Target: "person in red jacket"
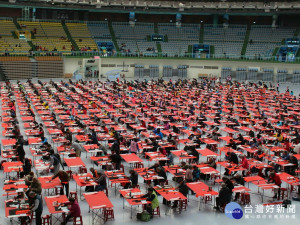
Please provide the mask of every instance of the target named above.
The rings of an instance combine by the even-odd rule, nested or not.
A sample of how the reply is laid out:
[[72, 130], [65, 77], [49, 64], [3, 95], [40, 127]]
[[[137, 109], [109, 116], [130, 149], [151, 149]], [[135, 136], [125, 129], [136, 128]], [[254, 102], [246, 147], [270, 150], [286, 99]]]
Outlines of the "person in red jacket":
[[278, 186], [278, 188], [274, 188], [274, 193], [276, 194], [272, 197], [275, 198], [276, 198], [280, 196], [280, 191], [281, 183], [282, 183], [280, 178], [279, 175], [278, 176], [275, 172], [271, 172], [268, 180], [269, 183], [273, 183]]
[[67, 203], [69, 211], [67, 214], [67, 216], [65, 220], [61, 225], [66, 225], [68, 221], [72, 218], [76, 217], [80, 217], [81, 216], [81, 212], [80, 207], [78, 203], [74, 198], [70, 197], [69, 199], [69, 203]]
[[246, 172], [247, 175], [247, 173], [249, 170], [249, 163], [245, 155], [242, 155], [240, 156], [241, 160], [241, 164], [242, 168], [246, 169], [242, 172], [243, 177], [244, 176], [246, 175], [244, 173]]

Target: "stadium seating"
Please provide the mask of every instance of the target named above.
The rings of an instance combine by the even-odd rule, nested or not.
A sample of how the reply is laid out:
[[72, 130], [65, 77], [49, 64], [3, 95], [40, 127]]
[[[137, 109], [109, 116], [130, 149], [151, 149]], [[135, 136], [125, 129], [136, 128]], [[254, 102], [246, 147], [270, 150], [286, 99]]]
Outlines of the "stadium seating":
[[272, 28], [271, 26], [253, 25], [251, 28], [250, 36], [249, 39], [250, 41], [247, 47], [246, 56], [251, 57], [260, 57], [258, 56], [265, 57], [272, 56], [273, 52], [276, 47], [280, 47], [282, 40], [286, 38], [289, 38], [294, 36], [295, 29], [294, 29]]
[[94, 40], [86, 23], [66, 23], [67, 26], [71, 35], [77, 44], [77, 45], [80, 50], [87, 51], [93, 51], [98, 49], [96, 44]]
[[135, 26], [131, 26], [127, 23], [113, 22], [113, 27], [120, 51], [124, 53], [139, 54], [149, 54], [157, 52], [156, 46], [156, 42], [148, 42], [147, 40], [147, 36], [152, 35], [154, 32], [154, 24], [152, 23], [136, 23]]
[[28, 51], [30, 48], [26, 40], [23, 40], [17, 39], [12, 36], [12, 32], [16, 31], [17, 29], [15, 26], [15, 25], [12, 20], [0, 20], [0, 52], [4, 52], [0, 54], [4, 55], [5, 54], [4, 51], [15, 52], [15, 55], [19, 53], [16, 52], [25, 51]]
[[206, 25], [204, 25], [204, 43], [207, 44], [213, 45], [215, 50], [215, 54], [219, 56], [220, 57], [224, 57], [224, 54], [226, 57], [235, 56], [240, 56], [247, 28], [247, 26], [245, 25], [234, 25], [226, 27], [222, 26]]
[[162, 23], [158, 25], [158, 28], [159, 34], [166, 35], [168, 40], [168, 42], [161, 42], [162, 52], [164, 54], [170, 57], [182, 55], [188, 52], [188, 46], [191, 45], [199, 43], [200, 27], [200, 25], [194, 24], [182, 24], [180, 28], [176, 27], [176, 24], [172, 23]]

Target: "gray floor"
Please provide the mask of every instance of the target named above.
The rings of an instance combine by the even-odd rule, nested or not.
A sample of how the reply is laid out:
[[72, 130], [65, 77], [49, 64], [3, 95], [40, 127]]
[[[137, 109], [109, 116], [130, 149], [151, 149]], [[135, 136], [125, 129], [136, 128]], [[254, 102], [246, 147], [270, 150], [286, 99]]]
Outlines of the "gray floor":
[[[282, 214], [277, 212], [277, 207], [275, 204], [273, 213], [262, 213], [264, 214], [255, 213], [256, 206], [262, 204], [261, 198], [257, 193], [257, 187], [250, 184], [250, 188], [252, 189], [251, 198], [251, 205], [253, 208], [253, 214], [247, 214], [250, 218], [245, 218], [245, 216], [239, 220], [233, 220], [228, 218], [222, 213], [216, 212], [212, 209], [213, 205], [204, 205], [203, 203], [199, 211], [198, 200], [193, 194], [189, 196], [190, 200], [189, 201], [187, 210], [179, 214], [176, 212], [172, 212], [171, 215], [165, 215], [166, 210], [165, 205], [161, 204], [161, 217], [156, 217], [147, 224], [165, 225], [168, 224], [176, 225], [204, 224], [212, 225], [217, 224], [227, 224], [233, 222], [237, 224], [266, 224], [281, 225], [286, 222], [290, 225], [294, 225], [299, 224], [300, 218], [300, 202], [292, 202], [295, 206], [296, 213], [286, 213]], [[123, 200], [117, 192], [116, 196], [113, 190], [109, 190], [109, 198], [114, 205], [115, 219], [114, 221], [109, 221], [105, 224], [112, 224], [116, 225], [123, 224], [144, 224], [143, 222], [139, 222], [134, 218], [130, 220], [130, 209], [126, 203], [125, 205], [125, 209], [123, 209]], [[0, 199], [2, 203], [0, 205], [0, 225], [11, 224], [4, 214], [4, 202], [7, 198], [1, 195], [5, 192], [2, 190], [3, 184], [1, 181], [0, 188], [0, 192], [1, 194]], [[86, 201], [79, 201], [84, 221], [84, 224], [92, 224], [90, 215]], [[268, 203], [272, 201], [273, 194], [270, 191], [265, 193], [264, 203]], [[296, 95], [300, 94], [300, 86], [294, 85], [289, 85], [291, 90], [293, 90]], [[25, 137], [23, 124], [20, 117], [19, 111], [17, 111], [18, 120], [20, 124], [21, 132]], [[91, 167], [90, 159], [89, 161], [83, 153], [82, 158], [87, 167]], [[145, 193], [146, 187], [139, 176], [139, 182], [142, 189]], [[75, 182], [71, 180], [70, 187], [71, 192], [75, 190]], [[26, 146], [25, 149], [27, 157], [31, 157], [28, 146]], [[44, 215], [49, 213], [46, 205], [44, 203]], [[125, 163], [125, 171], [127, 175], [129, 166]], [[284, 92], [286, 85], [281, 85], [280, 90]], [[0, 172], [0, 180], [4, 180], [4, 174]], [[171, 180], [172, 175], [168, 174], [168, 179]], [[208, 181], [207, 185], [212, 185], [212, 181]], [[203, 157], [199, 161], [204, 161], [207, 159]], [[159, 196], [160, 203], [162, 203], [162, 197]], [[286, 214], [290, 216], [290, 218], [286, 218]], [[144, 163], [148, 166], [148, 161]], [[217, 186], [212, 187], [217, 190]], [[1, 126], [0, 133], [3, 130]], [[177, 184], [170, 182], [175, 186]], [[283, 218], [279, 215], [284, 215], [284, 218]], [[178, 159], [175, 160], [178, 164]], [[266, 212], [266, 207], [263, 208]], [[134, 215], [137, 213], [134, 210]], [[2, 135], [0, 139], [3, 139]], [[259, 216], [262, 218], [257, 218]]]

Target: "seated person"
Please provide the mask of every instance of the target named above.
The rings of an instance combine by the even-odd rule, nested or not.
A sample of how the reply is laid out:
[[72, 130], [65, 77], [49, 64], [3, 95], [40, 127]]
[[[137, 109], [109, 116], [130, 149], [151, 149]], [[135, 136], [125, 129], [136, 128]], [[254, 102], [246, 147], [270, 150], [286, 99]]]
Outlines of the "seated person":
[[97, 184], [96, 188], [95, 186], [95, 191], [102, 191], [106, 189], [107, 188], [106, 177], [104, 173], [100, 172], [99, 175], [99, 177], [95, 180]]
[[64, 221], [64, 222], [60, 224], [65, 225], [66, 225], [68, 221], [72, 218], [76, 217], [80, 217], [81, 216], [81, 212], [80, 207], [78, 203], [74, 198], [70, 197], [69, 199], [69, 203], [67, 203], [67, 204], [69, 211], [67, 214], [67, 216]]
[[[235, 175], [235, 176], [231, 178], [231, 182], [236, 186], [236, 185], [240, 185], [244, 186], [245, 182], [244, 178], [239, 174]], [[235, 196], [234, 201], [237, 201], [239, 199], [240, 193], [241, 192], [236, 192]]]
[[130, 178], [129, 176], [131, 183], [126, 183], [126, 185], [124, 187], [125, 189], [130, 188], [128, 187], [135, 188], [138, 184], [138, 175], [136, 171], [132, 170], [129, 171], [130, 175]]
[[227, 187], [225, 183], [222, 183], [221, 186], [221, 188], [219, 192], [219, 196], [217, 197], [216, 198], [216, 207], [214, 207], [215, 209], [220, 210], [220, 206], [221, 207], [231, 202], [231, 192], [228, 187]]
[[[233, 164], [234, 164], [238, 165], [239, 163], [238, 158], [236, 154], [237, 153], [231, 152], [227, 152], [228, 161]], [[225, 169], [225, 173], [223, 174], [228, 176], [229, 175], [229, 171], [226, 167]]]
[[[186, 183], [183, 178], [181, 178], [178, 183], [179, 183], [179, 186], [175, 189], [177, 190], [185, 196], [187, 197], [188, 193], [189, 193], [189, 189], [187, 185], [186, 184]], [[174, 203], [172, 207], [173, 208], [177, 208], [178, 204], [179, 201], [177, 200], [178, 201], [174, 201]]]
[[146, 205], [146, 209], [149, 214], [152, 215], [153, 215], [153, 209], [157, 208], [158, 206], [159, 208], [159, 203], [157, 195], [154, 189], [150, 187], [149, 189], [148, 187], [148, 193], [141, 197], [146, 198], [147, 198], [146, 200], [151, 202], [151, 204], [150, 205]]
[[157, 166], [156, 171], [159, 177], [162, 177], [162, 179], [158, 179], [154, 180], [154, 184], [155, 186], [165, 182], [167, 180], [167, 176], [166, 173], [163, 168], [159, 167], [158, 168]]

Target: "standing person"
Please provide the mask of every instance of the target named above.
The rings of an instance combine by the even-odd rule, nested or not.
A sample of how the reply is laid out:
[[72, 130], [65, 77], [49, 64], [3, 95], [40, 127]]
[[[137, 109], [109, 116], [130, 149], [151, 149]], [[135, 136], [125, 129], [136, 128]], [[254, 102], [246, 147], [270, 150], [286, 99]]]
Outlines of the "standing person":
[[63, 195], [64, 193], [63, 189], [65, 188], [67, 198], [69, 194], [69, 184], [70, 178], [68, 174], [63, 170], [59, 170], [51, 179], [51, 181], [55, 179], [56, 177], [60, 177], [59, 178], [63, 187], [61, 193], [59, 194]]
[[271, 172], [268, 180], [268, 183], [275, 183], [275, 185], [276, 185], [280, 188], [274, 188], [274, 191], [275, 195], [273, 197], [274, 199], [278, 197], [279, 195], [280, 197], [280, 191], [281, 183], [282, 183], [280, 178], [279, 175], [278, 176], [275, 172]]
[[35, 193], [35, 192], [31, 192], [30, 191], [29, 196], [32, 200], [32, 204], [33, 203], [30, 207], [31, 212], [35, 212], [36, 216], [36, 225], [42, 225], [42, 218], [41, 218], [43, 210], [43, 204], [41, 196]]
[[121, 156], [113, 151], [112, 150], [112, 155], [111, 153], [110, 158], [112, 162], [113, 163], [116, 170], [120, 170], [120, 167], [122, 159]]
[[137, 141], [137, 139], [135, 138], [131, 141], [129, 149], [130, 154], [131, 153], [135, 153], [136, 155], [139, 151], [139, 147]]
[[67, 208], [68, 206], [69, 212], [68, 211], [67, 216], [64, 221], [64, 222], [60, 224], [62, 225], [66, 225], [68, 221], [72, 218], [80, 217], [81, 215], [81, 211], [80, 207], [78, 203], [74, 198], [70, 197], [69, 199], [69, 203], [67, 203]]
[[54, 168], [54, 169], [53, 173], [56, 174], [57, 174], [60, 168], [60, 160], [56, 155], [52, 154], [49, 156], [48, 155], [48, 159], [50, 159], [50, 163], [49, 168], [49, 170], [52, 165]]
[[19, 158], [19, 161], [23, 162], [24, 161], [25, 153], [23, 146], [23, 145], [18, 143], [16, 147], [16, 151]]
[[245, 172], [246, 172], [246, 176], [249, 170], [249, 163], [245, 155], [240, 155], [241, 161], [241, 166], [246, 170], [243, 170], [242, 175], [245, 176]]
[[71, 148], [74, 148], [76, 155], [76, 157], [80, 157], [81, 156], [82, 148], [79, 142], [76, 140], [77, 141], [73, 142], [71, 146], [73, 147]]

